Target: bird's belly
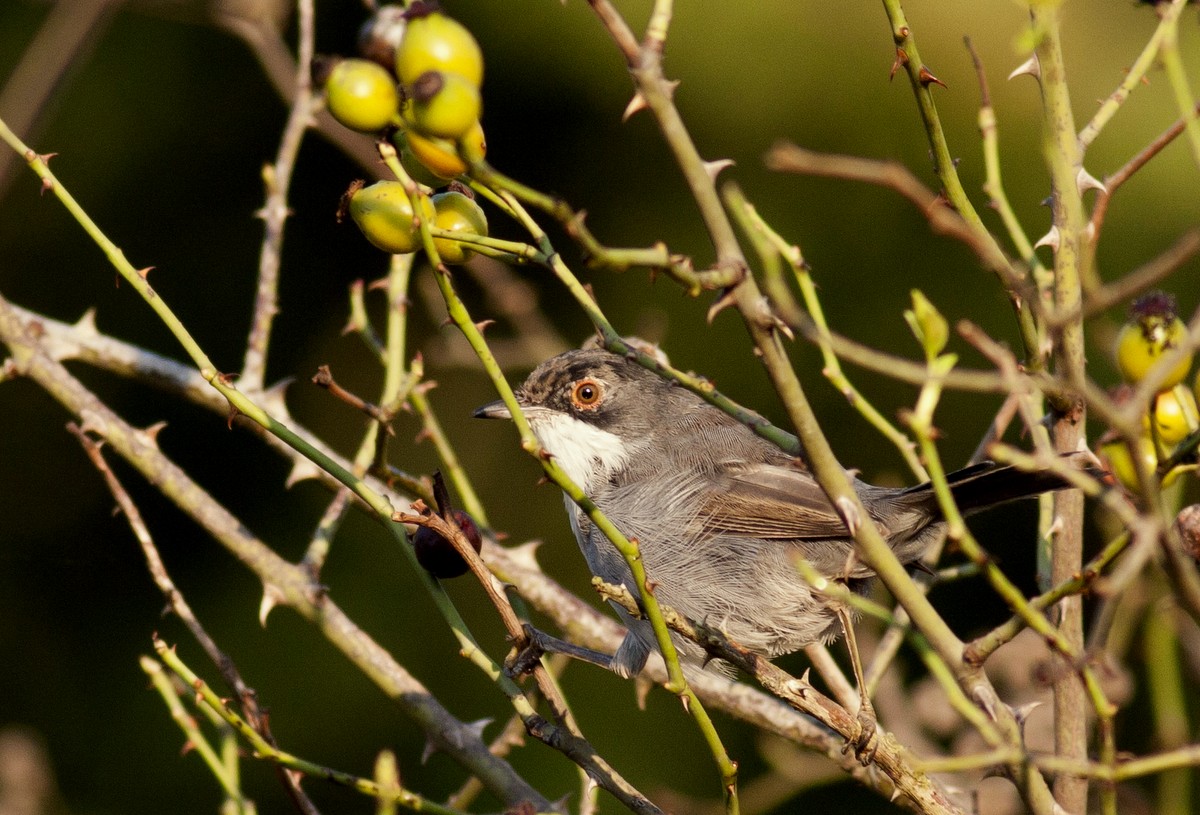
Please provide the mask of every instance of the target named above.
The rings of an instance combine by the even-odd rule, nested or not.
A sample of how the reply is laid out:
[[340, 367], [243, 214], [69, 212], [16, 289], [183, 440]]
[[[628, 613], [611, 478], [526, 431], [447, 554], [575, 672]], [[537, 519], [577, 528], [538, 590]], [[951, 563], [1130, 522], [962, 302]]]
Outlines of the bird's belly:
[[[643, 528], [623, 523], [618, 514], [608, 516], [625, 535], [638, 538], [641, 554], [658, 600], [690, 618], [721, 630], [732, 640], [756, 652], [772, 657], [794, 651], [816, 642], [833, 640], [841, 631], [833, 604], [816, 595], [794, 566], [791, 548], [782, 542], [751, 539], [688, 539], [679, 529]], [[592, 573], [611, 583], [623, 584], [636, 595], [638, 591], [625, 560], [611, 543], [572, 502], [568, 507], [573, 531]], [[630, 629], [653, 647], [653, 634], [644, 623]], [[703, 656], [694, 645], [681, 650], [695, 662]]]

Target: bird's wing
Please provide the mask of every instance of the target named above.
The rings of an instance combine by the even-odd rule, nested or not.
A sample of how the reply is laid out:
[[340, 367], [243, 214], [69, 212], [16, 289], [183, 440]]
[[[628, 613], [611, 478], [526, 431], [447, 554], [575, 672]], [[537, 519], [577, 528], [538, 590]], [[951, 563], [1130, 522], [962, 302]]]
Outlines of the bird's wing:
[[722, 467], [713, 480], [713, 488], [706, 498], [701, 514], [706, 531], [772, 540], [802, 541], [809, 540], [849, 539], [850, 535], [844, 523], [822, 490], [810, 474], [794, 467], [760, 463], [729, 462]]

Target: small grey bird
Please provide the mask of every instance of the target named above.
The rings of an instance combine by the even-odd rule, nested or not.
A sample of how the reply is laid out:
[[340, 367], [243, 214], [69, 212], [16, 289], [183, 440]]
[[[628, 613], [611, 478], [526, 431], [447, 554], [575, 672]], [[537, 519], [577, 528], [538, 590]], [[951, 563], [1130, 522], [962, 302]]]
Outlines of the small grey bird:
[[[597, 348], [566, 352], [540, 364], [517, 391], [517, 400], [542, 446], [627, 537], [636, 538], [658, 599], [689, 617], [718, 627], [739, 644], [772, 658], [820, 641], [830, 641], [840, 633], [839, 613], [798, 574], [793, 557], [799, 553], [821, 573], [864, 591], [874, 573], [853, 557], [854, 542], [840, 516], [801, 460], [787, 454], [699, 396], [664, 379], [634, 361]], [[902, 563], [917, 561], [945, 524], [930, 484], [901, 488], [876, 487], [854, 478], [853, 483], [871, 517]], [[987, 462], [950, 474], [949, 481], [958, 506], [966, 513], [1067, 486], [1060, 476], [1049, 472], [1029, 473]], [[571, 526], [592, 573], [639, 594], [623, 556], [569, 498], [565, 499]], [[639, 673], [656, 642], [650, 624], [617, 608], [629, 631], [610, 663], [614, 671], [626, 677]], [[675, 638], [684, 662], [702, 665], [706, 656], [696, 644]], [[480, 418], [512, 418], [502, 401], [480, 407], [474, 415]]]

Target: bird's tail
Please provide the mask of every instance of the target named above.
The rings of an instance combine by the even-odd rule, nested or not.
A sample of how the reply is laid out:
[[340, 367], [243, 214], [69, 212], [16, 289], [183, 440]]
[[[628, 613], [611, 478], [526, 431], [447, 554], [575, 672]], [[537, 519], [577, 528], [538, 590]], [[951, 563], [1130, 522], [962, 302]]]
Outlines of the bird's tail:
[[[967, 514], [1011, 501], [1070, 487], [1071, 483], [1059, 473], [1051, 470], [1027, 471], [993, 462], [984, 462], [949, 473], [947, 479], [955, 501], [962, 513]], [[1071, 453], [1062, 456], [1063, 463], [1078, 470], [1099, 475], [1100, 471], [1091, 453]], [[931, 486], [927, 483], [913, 487], [906, 491], [912, 493], [931, 491]]]

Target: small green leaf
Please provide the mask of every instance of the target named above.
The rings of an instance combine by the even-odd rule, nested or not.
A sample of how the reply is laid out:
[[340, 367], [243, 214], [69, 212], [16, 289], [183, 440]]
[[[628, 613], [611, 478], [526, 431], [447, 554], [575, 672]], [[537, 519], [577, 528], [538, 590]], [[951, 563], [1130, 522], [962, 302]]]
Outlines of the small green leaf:
[[914, 289], [911, 293], [913, 306], [911, 310], [905, 310], [904, 316], [915, 336], [924, 349], [927, 360], [932, 362], [945, 349], [949, 336], [949, 328], [946, 320], [921, 291]]
[[958, 359], [956, 354], [951, 353], [937, 357], [935, 360], [931, 361], [930, 372], [933, 376], [940, 378], [948, 374], [957, 363]]

